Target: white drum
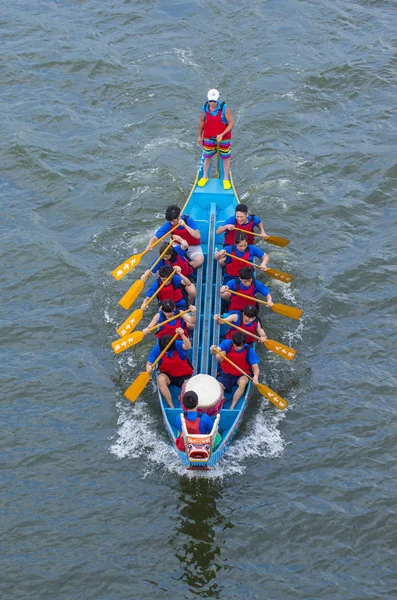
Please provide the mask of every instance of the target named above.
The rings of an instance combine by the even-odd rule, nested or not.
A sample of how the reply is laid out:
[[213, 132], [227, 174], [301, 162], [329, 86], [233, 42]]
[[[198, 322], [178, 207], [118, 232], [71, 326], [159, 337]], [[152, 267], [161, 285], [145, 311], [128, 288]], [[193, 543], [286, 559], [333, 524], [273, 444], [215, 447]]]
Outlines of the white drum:
[[186, 391], [195, 391], [198, 396], [198, 412], [206, 413], [210, 416], [217, 414], [222, 408], [224, 401], [223, 389], [219, 382], [212, 376], [205, 374], [198, 374], [185, 381], [182, 387], [181, 399]]

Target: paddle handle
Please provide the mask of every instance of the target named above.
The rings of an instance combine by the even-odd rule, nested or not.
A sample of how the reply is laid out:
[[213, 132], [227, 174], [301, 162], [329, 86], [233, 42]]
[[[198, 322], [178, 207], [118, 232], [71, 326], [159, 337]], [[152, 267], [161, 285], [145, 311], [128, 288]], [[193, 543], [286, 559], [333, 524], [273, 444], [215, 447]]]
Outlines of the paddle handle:
[[252, 231], [248, 231], [237, 227], [234, 228], [235, 231], [239, 231], [245, 233], [247, 235], [251, 235], [262, 238], [262, 234], [256, 233]]
[[162, 289], [171, 279], [174, 275], [175, 273], [174, 269], [173, 271], [159, 287], [158, 289], [146, 303], [145, 304], [147, 308], [148, 306], [153, 299], [157, 296]]
[[146, 250], [144, 251], [146, 252], [151, 250], [167, 237], [169, 235], [179, 227], [179, 223], [176, 225], [169, 231], [160, 238], [157, 240]]
[[176, 339], [177, 338], [179, 334], [177, 332], [159, 355], [151, 365], [152, 371], [155, 366], [161, 359], [166, 352]]
[[148, 333], [153, 331], [175, 319], [179, 318], [187, 313], [191, 311], [191, 309], [186, 309], [188, 310], [183, 311], [177, 315], [175, 315], [165, 321], [163, 321], [152, 327], [148, 329]]
[[215, 349], [216, 353], [222, 357], [222, 358], [228, 362], [239, 371], [242, 375], [247, 376], [252, 382], [253, 380], [253, 378], [249, 375], [242, 369], [239, 367], [231, 360], [221, 352], [215, 347]]
[[261, 300], [255, 297], [248, 296], [239, 292], [232, 290], [229, 288], [228, 287], [226, 291], [244, 298], [251, 300], [252, 303], [258, 302], [265, 305], [265, 306], [269, 307], [269, 306], [266, 301]]
[[167, 247], [159, 256], [153, 264], [151, 268], [148, 270], [148, 274], [152, 272], [155, 267], [160, 261], [170, 248], [174, 242], [171, 240]]
[[242, 328], [227, 320], [220, 317], [219, 316], [219, 320], [226, 324], [227, 324], [244, 333], [247, 335], [247, 334], [252, 337], [259, 341], [261, 341], [261, 338], [258, 336], [250, 332], [248, 332]]

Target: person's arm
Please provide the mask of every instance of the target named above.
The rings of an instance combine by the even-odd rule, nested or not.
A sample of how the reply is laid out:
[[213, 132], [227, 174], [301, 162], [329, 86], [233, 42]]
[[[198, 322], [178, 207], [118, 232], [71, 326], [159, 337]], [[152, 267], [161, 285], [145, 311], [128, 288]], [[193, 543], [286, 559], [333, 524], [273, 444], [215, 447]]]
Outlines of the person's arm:
[[188, 328], [189, 329], [193, 329], [196, 322], [196, 309], [194, 305], [189, 305], [189, 308], [191, 312], [191, 314], [192, 315], [186, 314], [182, 317], [186, 324]]
[[272, 306], [273, 304], [272, 299], [269, 288], [262, 283], [260, 281], [256, 280], [254, 293], [260, 293], [265, 299], [268, 304], [268, 306]]
[[198, 127], [198, 132], [197, 143], [200, 147], [203, 143], [203, 133], [205, 121], [205, 117], [204, 112], [201, 112]]
[[[191, 226], [186, 223], [180, 216], [179, 221], [179, 225], [183, 226], [188, 232], [190, 235], [196, 239], [200, 239], [201, 235], [199, 229], [195, 229]], [[192, 222], [192, 219], [188, 218], [191, 223], [191, 225], [195, 225], [195, 222]]]
[[247, 359], [250, 364], [252, 368], [253, 374], [253, 381], [256, 385], [258, 383], [259, 373], [260, 373], [259, 368], [259, 358], [257, 354], [253, 348], [249, 348], [247, 355]]
[[256, 334], [260, 337], [262, 342], [266, 341], [268, 339], [266, 334], [260, 322], [258, 321], [257, 325]]
[[[266, 233], [262, 222], [259, 218], [257, 216], [254, 222], [256, 227], [257, 226], [258, 227], [261, 235], [263, 239], [266, 239], [268, 237], [270, 237]], [[256, 220], [257, 219], [259, 220]]]
[[142, 330], [145, 335], [147, 334], [149, 329], [157, 325], [159, 321], [160, 315], [161, 314], [157, 313], [155, 315], [149, 324]]
[[[237, 314], [236, 313], [232, 313], [226, 317], [222, 317], [223, 320], [228, 322], [231, 323], [235, 323], [238, 319], [239, 318]], [[220, 320], [220, 316], [221, 315], [218, 314], [214, 315], [214, 320], [219, 324], [223, 323]]]
[[215, 356], [217, 362], [220, 363], [223, 361], [223, 357], [219, 355], [216, 351], [221, 352], [224, 356], [225, 354], [225, 353], [220, 346], [213, 345], [210, 347], [210, 351], [211, 355]]
[[158, 282], [156, 279], [156, 281], [152, 283], [152, 284], [148, 290], [147, 295], [141, 305], [141, 307], [144, 311], [147, 308], [146, 303], [157, 290], [158, 288]]
[[225, 258], [226, 248], [215, 252], [214, 255], [214, 259], [217, 260], [217, 261]]
[[222, 133], [222, 134], [217, 135], [217, 140], [220, 141], [222, 140], [224, 135], [231, 131], [234, 126], [234, 120], [231, 112], [229, 108], [227, 106], [226, 109], [225, 114], [228, 124], [226, 128]]
[[230, 221], [235, 218], [233, 217], [229, 217], [221, 227], [220, 225], [216, 231], [216, 234], [220, 234], [226, 231], [226, 230], [231, 231], [235, 229], [235, 224], [234, 224]]
[[255, 246], [249, 246], [249, 250], [252, 256], [255, 256], [262, 259], [262, 261], [260, 265], [259, 266], [260, 269], [265, 271], [267, 267], [267, 265], [270, 259], [270, 256], [264, 252], [264, 251], [259, 248]]
[[191, 280], [186, 277], [186, 276], [182, 274], [181, 269], [181, 267], [177, 266], [174, 267], [174, 268], [176, 275], [181, 281], [175, 280], [173, 276], [174, 282], [178, 287], [182, 282], [186, 289], [193, 285]]
[[149, 354], [146, 365], [146, 371], [150, 373], [151, 373], [153, 364], [160, 353], [160, 349], [158, 344], [156, 344], [152, 349], [150, 353]]
[[176, 328], [175, 332], [179, 334], [183, 342], [182, 347], [184, 351], [190, 350], [192, 346], [190, 339], [186, 336], [183, 329], [179, 327], [180, 328]]
[[169, 231], [172, 229], [170, 222], [167, 222], [159, 228], [154, 235], [150, 240], [146, 248], [147, 249], [148, 249], [159, 239]]
[[253, 377], [253, 382], [254, 384], [258, 384], [259, 374], [260, 373], [258, 364], [254, 364], [252, 365]]

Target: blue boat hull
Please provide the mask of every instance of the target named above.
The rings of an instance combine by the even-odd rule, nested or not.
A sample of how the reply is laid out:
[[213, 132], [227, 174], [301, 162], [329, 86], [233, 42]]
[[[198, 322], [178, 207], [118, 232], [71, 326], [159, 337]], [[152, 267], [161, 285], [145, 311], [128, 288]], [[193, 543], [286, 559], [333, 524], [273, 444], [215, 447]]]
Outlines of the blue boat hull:
[[[232, 189], [223, 190], [223, 180], [222, 165], [220, 165], [220, 178], [210, 178], [204, 189], [196, 186], [202, 172], [202, 161], [194, 183], [182, 212], [192, 217], [198, 225], [201, 233], [201, 244], [205, 257], [204, 264], [197, 272], [196, 324], [193, 337], [192, 360], [195, 374], [209, 374], [216, 378], [218, 363], [210, 354], [209, 349], [212, 344], [219, 345], [220, 329], [213, 319], [214, 314], [221, 313], [221, 300], [219, 292], [221, 285], [221, 269], [213, 257], [216, 249], [222, 247], [224, 234], [218, 235], [214, 232], [229, 217], [235, 215], [235, 209], [239, 201], [231, 175]], [[180, 389], [174, 386], [170, 388], [175, 409], [169, 408], [158, 389], [161, 410], [166, 429], [183, 464], [189, 468], [205, 469], [213, 468], [229, 446], [242, 420], [250, 388], [250, 382], [245, 393], [233, 410], [229, 409], [233, 395], [226, 393], [224, 406], [220, 412], [220, 423], [221, 441], [211, 455], [207, 463], [191, 463], [185, 452], [178, 451], [174, 443], [179, 432], [175, 425], [176, 416], [181, 412], [179, 399]]]

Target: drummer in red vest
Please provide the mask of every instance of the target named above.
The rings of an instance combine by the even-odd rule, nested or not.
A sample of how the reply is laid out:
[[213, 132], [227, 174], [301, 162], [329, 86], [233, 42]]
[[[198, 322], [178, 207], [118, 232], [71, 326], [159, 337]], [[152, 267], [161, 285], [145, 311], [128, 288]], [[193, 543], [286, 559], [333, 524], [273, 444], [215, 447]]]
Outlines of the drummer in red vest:
[[204, 187], [208, 181], [208, 172], [212, 158], [216, 153], [218, 143], [222, 160], [224, 175], [223, 184], [224, 190], [229, 190], [231, 186], [229, 175], [231, 151], [231, 145], [232, 129], [234, 125], [234, 120], [230, 110], [227, 106], [225, 102], [219, 102], [219, 92], [215, 89], [210, 89], [207, 95], [207, 101], [201, 108], [201, 113], [198, 128], [198, 136], [197, 141], [198, 145], [203, 146], [203, 154], [204, 158], [203, 171], [203, 176], [198, 182], [198, 187]]
[[[249, 304], [255, 303], [255, 298], [258, 293], [265, 297], [268, 307], [273, 305], [270, 289], [261, 282], [257, 280], [253, 277], [253, 270], [249, 268], [242, 268], [239, 272], [239, 276], [237, 279], [229, 281], [227, 285], [223, 285], [220, 289], [220, 296], [226, 301], [230, 301], [228, 308], [228, 312], [240, 312]], [[233, 294], [228, 290], [232, 290], [248, 296], [254, 300], [247, 299]]]
[[[261, 264], [257, 267], [265, 272], [270, 258], [269, 255], [259, 248], [248, 244], [246, 233], [237, 232], [235, 238], [235, 244], [228, 246], [221, 250], [214, 253], [214, 259], [219, 261], [220, 265], [225, 268], [224, 282], [225, 284], [239, 276], [239, 272], [244, 264], [242, 261], [238, 260], [238, 258], [251, 262], [253, 262], [254, 258], [256, 257], [261, 259]], [[234, 258], [225, 255], [225, 253], [231, 254]]]
[[166, 265], [159, 268], [159, 276], [153, 284], [148, 288], [147, 296], [140, 307], [144, 310], [147, 308], [146, 304], [149, 299], [158, 289], [174, 270], [175, 273], [167, 285], [165, 285], [159, 293], [157, 297], [160, 303], [168, 299], [173, 300], [177, 308], [184, 311], [187, 307], [187, 296], [188, 298], [190, 288], [193, 284], [186, 276], [182, 275], [180, 267], [173, 267]]
[[235, 243], [236, 228], [244, 230], [247, 236], [248, 244], [253, 245], [255, 244], [255, 237], [252, 233], [255, 227], [258, 227], [261, 235], [265, 241], [268, 236], [264, 229], [261, 219], [257, 215], [248, 215], [248, 207], [244, 204], [237, 204], [235, 211], [235, 215], [228, 218], [223, 225], [216, 230], [217, 235], [225, 232], [224, 246], [229, 246]]
[[158, 313], [153, 318], [149, 325], [142, 330], [145, 335], [148, 333], [148, 330], [175, 316], [176, 318], [167, 323], [159, 328], [155, 335], [159, 338], [165, 335], [174, 335], [177, 328], [182, 328], [186, 336], [188, 337], [188, 332], [193, 330], [196, 319], [196, 309], [194, 305], [190, 305], [191, 317], [189, 314], [185, 314], [181, 317], [176, 317], [176, 316], [180, 311], [176, 309], [175, 303], [171, 300], [167, 299], [162, 304]]
[[202, 265], [204, 261], [204, 257], [200, 242], [201, 233], [195, 221], [191, 217], [186, 214], [181, 215], [181, 211], [178, 206], [172, 205], [166, 209], [165, 217], [168, 222], [159, 228], [149, 242], [146, 249], [149, 249], [151, 245], [171, 230], [175, 226], [179, 224], [179, 226], [175, 231], [175, 235], [172, 236], [176, 243], [180, 243], [181, 238], [187, 242], [186, 257], [193, 269], [197, 268]]
[[[198, 400], [198, 394], [192, 390], [185, 393], [181, 399], [181, 403], [185, 408], [184, 415], [187, 432], [190, 434], [201, 434], [203, 435], [211, 433], [213, 426], [213, 422], [207, 414], [197, 412]], [[179, 435], [176, 440], [176, 445], [179, 450], [185, 451], [185, 446], [182, 431], [181, 415], [177, 414], [175, 421], [175, 425], [179, 432]]]
[[253, 375], [253, 383], [258, 385], [259, 369], [259, 358], [252, 346], [246, 344], [246, 337], [245, 333], [237, 331], [232, 336], [232, 340], [223, 340], [219, 347], [211, 346], [210, 350], [220, 364], [221, 371], [217, 379], [226, 391], [231, 392], [236, 384], [237, 388], [232, 399], [231, 410], [235, 407], [242, 396], [247, 386], [249, 379], [233, 366], [216, 353], [215, 348], [221, 352], [248, 375]]
[[[258, 308], [250, 303], [249, 305], [245, 306], [242, 312], [235, 312], [227, 316], [223, 317], [224, 321], [235, 324], [245, 331], [246, 335], [246, 344], [253, 344], [256, 340], [253, 335], [260, 337], [261, 343], [268, 339], [258, 316]], [[237, 330], [231, 326], [225, 335], [225, 339], [231, 339], [233, 334]], [[220, 315], [214, 315], [214, 320], [221, 325], [223, 321], [220, 321]]]
[[[190, 265], [186, 259], [186, 250], [188, 246], [186, 242], [180, 237], [181, 245], [171, 246], [153, 269], [146, 271], [142, 277], [147, 277], [157, 272], [162, 266], [166, 265], [173, 267], [178, 265], [181, 269], [181, 273], [186, 276], [190, 280], [192, 284], [189, 288], [188, 292], [189, 300], [189, 304], [193, 304], [196, 296], [196, 287], [194, 283], [195, 279], [194, 270]], [[162, 254], [167, 248], [169, 244], [165, 243], [160, 245], [159, 254]]]
[[[169, 388], [171, 384], [182, 387], [183, 383], [193, 375], [193, 368], [188, 358], [187, 352], [191, 347], [191, 343], [189, 339], [185, 334], [183, 328], [177, 328], [176, 331], [182, 339], [174, 341], [170, 347], [160, 360], [158, 368], [160, 372], [158, 376], [158, 386], [165, 400], [170, 408], [174, 408], [171, 394]], [[173, 336], [167, 335], [159, 338], [157, 343], [149, 354], [146, 366], [146, 372], [151, 372], [153, 363], [171, 340]]]

